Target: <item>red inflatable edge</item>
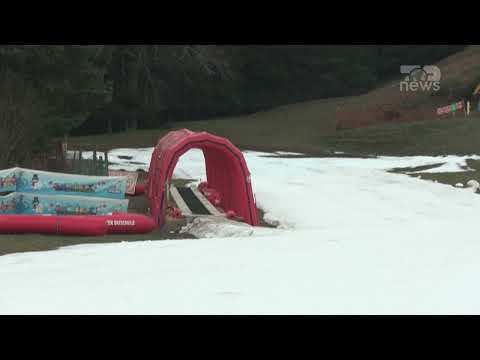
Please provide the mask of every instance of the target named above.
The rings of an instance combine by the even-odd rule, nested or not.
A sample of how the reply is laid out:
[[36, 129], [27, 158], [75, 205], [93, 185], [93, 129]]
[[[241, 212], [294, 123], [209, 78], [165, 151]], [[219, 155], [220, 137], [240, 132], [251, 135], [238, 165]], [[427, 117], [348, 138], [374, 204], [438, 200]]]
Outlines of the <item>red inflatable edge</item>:
[[31, 215], [0, 215], [0, 234], [31, 234], [54, 235], [81, 236], [102, 236], [108, 234], [144, 234], [152, 232], [156, 227], [154, 220], [147, 216], [141, 214], [123, 213], [115, 213], [115, 214], [103, 216], [53, 216]]

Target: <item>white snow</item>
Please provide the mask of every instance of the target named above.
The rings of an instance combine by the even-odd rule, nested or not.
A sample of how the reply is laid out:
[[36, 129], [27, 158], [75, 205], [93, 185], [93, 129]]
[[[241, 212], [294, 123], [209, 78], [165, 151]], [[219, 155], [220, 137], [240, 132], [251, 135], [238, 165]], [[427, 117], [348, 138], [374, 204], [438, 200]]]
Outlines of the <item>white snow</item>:
[[[135, 171], [139, 170], [148, 171], [149, 166], [151, 158], [154, 148], [150, 147], [151, 148], [129, 149], [131, 148], [115, 149], [109, 152], [108, 153], [108, 159], [110, 164], [108, 169], [115, 170]], [[82, 152], [82, 158], [87, 159], [93, 159], [93, 152]], [[105, 154], [102, 152], [97, 152], [97, 157], [105, 158]]]
[[[478, 215], [480, 211], [480, 197], [469, 191], [384, 171], [391, 168], [463, 161], [464, 157], [414, 157], [404, 158], [384, 157], [376, 159], [308, 158], [294, 159], [263, 157], [264, 153], [245, 152], [258, 205], [265, 211], [267, 220], [280, 224], [278, 229], [250, 228], [246, 225], [224, 221], [198, 220], [190, 228], [205, 239], [72, 246], [49, 252], [14, 254], [0, 257], [0, 314], [339, 314], [480, 314], [480, 292], [476, 285], [480, 272], [480, 241], [478, 235]], [[202, 151], [190, 151], [181, 158], [175, 172], [176, 176], [200, 180], [205, 177]], [[128, 150], [129, 161], [146, 160], [148, 152]]]
[[480, 155], [474, 155], [461, 156], [455, 155], [449, 155], [447, 156], [406, 156], [402, 157], [382, 156], [375, 158], [360, 159], [356, 158], [327, 158], [321, 160], [330, 163], [339, 163], [354, 167], [387, 170], [395, 168], [409, 168], [430, 165], [435, 165], [442, 164], [441, 166], [426, 170], [411, 172], [415, 173], [457, 172], [470, 171], [466, 162], [467, 159], [480, 160]]
[[[407, 156], [401, 157], [383, 156], [375, 158], [364, 159], [354, 158], [328, 158], [322, 159], [323, 162], [330, 163], [341, 163], [347, 166], [385, 170], [396, 168], [418, 167], [418, 166], [443, 164], [434, 168], [411, 173], [419, 173], [458, 172], [471, 171], [465, 161], [468, 159], [480, 160], [480, 155], [469, 155], [465, 156], [451, 155], [447, 156]], [[120, 170], [135, 171], [139, 169], [148, 171], [153, 148], [142, 148], [138, 149], [128, 148], [116, 149], [109, 152], [109, 161], [113, 164], [108, 167], [114, 170]], [[198, 149], [193, 149], [182, 156], [179, 162], [184, 162], [188, 166], [177, 166], [173, 177], [182, 178], [189, 176], [204, 176], [205, 174], [202, 151]], [[271, 157], [287, 155], [300, 156], [305, 154], [292, 152], [278, 151], [274, 153], [245, 151], [245, 155], [252, 155], [256, 157], [266, 156]], [[93, 156], [93, 152], [83, 152], [82, 157], [90, 160]], [[97, 156], [106, 156], [101, 152], [97, 152]], [[343, 154], [343, 152], [336, 151], [335, 154]]]
[[213, 238], [248, 237], [253, 236], [270, 235], [275, 234], [279, 230], [259, 227], [252, 227], [244, 223], [229, 220], [224, 217], [215, 217], [209, 216], [207, 217], [199, 217], [194, 219], [193, 221], [182, 228], [181, 233], [188, 233], [198, 238]]
[[[124, 149], [114, 149], [108, 153], [109, 161], [110, 162], [109, 169], [114, 170], [118, 170], [135, 171], [139, 170], [148, 171], [151, 158], [154, 148], [142, 148], [138, 149], [126, 148]], [[179, 161], [179, 166], [176, 167], [173, 176], [175, 178], [194, 178], [197, 176], [205, 178], [206, 174], [202, 151], [198, 149], [192, 149], [181, 157]], [[93, 159], [93, 152], [82, 152], [82, 158], [87, 159]], [[97, 152], [97, 156], [105, 156], [104, 152]], [[186, 166], [180, 166], [181, 163], [188, 165]]]
[[477, 191], [480, 187], [480, 185], [478, 181], [471, 179], [473, 180], [469, 180], [466, 185], [467, 188], [472, 190], [473, 192], [477, 192]]

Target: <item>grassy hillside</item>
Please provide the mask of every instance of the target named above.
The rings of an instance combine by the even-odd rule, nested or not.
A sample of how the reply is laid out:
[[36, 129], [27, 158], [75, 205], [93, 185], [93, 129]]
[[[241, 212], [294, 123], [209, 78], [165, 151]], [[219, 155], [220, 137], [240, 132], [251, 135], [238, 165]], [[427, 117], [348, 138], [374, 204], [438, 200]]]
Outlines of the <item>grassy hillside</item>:
[[339, 110], [337, 118], [337, 127], [346, 128], [353, 128], [391, 122], [406, 122], [431, 120], [436, 118], [435, 109], [471, 95], [475, 87], [480, 81], [480, 46], [476, 45], [468, 47], [463, 51], [446, 58], [436, 64], [441, 71], [440, 91], [422, 91], [412, 92], [400, 91], [399, 84], [405, 75], [401, 76], [385, 85], [374, 90], [365, 95], [347, 99], [339, 105]]
[[234, 143], [241, 148], [246, 149], [268, 150], [275, 149], [290, 149], [310, 153], [318, 152], [318, 140], [322, 135], [335, 133], [335, 120], [334, 115], [335, 107], [341, 99], [327, 99], [284, 106], [250, 115], [201, 121], [175, 123], [175, 127], [171, 129], [147, 130], [141, 130], [118, 134], [80, 137], [72, 137], [69, 141], [69, 147], [77, 149], [91, 149], [93, 145], [101, 149], [108, 149], [122, 147], [147, 147], [154, 146], [158, 139], [172, 129], [187, 128], [193, 131], [207, 131], [217, 135], [228, 137]]
[[[403, 155], [426, 154], [468, 154], [480, 152], [480, 114], [475, 113], [467, 118], [462, 114], [452, 117], [423, 122], [397, 123], [338, 131], [334, 130], [334, 119], [330, 113], [340, 99], [326, 101], [317, 101], [287, 106], [249, 116], [232, 118], [182, 123], [178, 123], [175, 128], [185, 127], [195, 131], [206, 131], [229, 138], [242, 149], [297, 151], [313, 155], [322, 155], [334, 151], [342, 151], [351, 153]], [[95, 145], [100, 150], [105, 150], [122, 147], [147, 147], [154, 146], [158, 139], [172, 129], [162, 129], [160, 130], [143, 130], [107, 135], [70, 138], [68, 147], [78, 149], [92, 149]]]
[[[396, 155], [422, 155], [467, 154], [480, 153], [480, 113], [466, 118], [462, 115], [439, 120], [410, 123], [400, 123], [345, 130], [335, 132], [331, 129], [324, 129], [314, 115], [316, 106], [312, 102], [310, 111], [303, 109], [304, 118], [299, 115], [303, 113], [298, 109], [297, 125], [289, 129], [287, 114], [292, 114], [297, 110], [291, 109], [277, 110], [239, 119], [213, 120], [188, 123], [182, 123], [183, 126], [195, 131], [206, 131], [230, 138], [238, 146], [243, 149], [271, 151], [282, 150], [306, 153], [312, 155], [327, 155], [335, 151], [341, 151], [354, 154], [369, 155], [373, 154]], [[101, 150], [123, 147], [153, 147], [158, 139], [170, 130], [144, 130], [121, 134], [71, 138], [68, 147], [77, 149], [81, 148], [90, 149], [95, 145]], [[303, 127], [304, 123], [309, 123], [309, 127]]]
[[475, 114], [467, 118], [463, 115], [444, 119], [421, 122], [392, 124], [340, 131], [333, 135], [323, 137], [319, 142], [319, 146], [332, 150], [366, 154], [389, 155], [417, 155], [476, 154], [480, 153], [480, 114]]
[[[229, 138], [242, 149], [272, 150], [282, 150], [302, 152], [314, 155], [324, 155], [331, 151], [342, 151], [366, 154], [393, 154], [398, 155], [419, 154], [478, 153], [477, 144], [480, 133], [480, 117], [475, 115], [465, 120], [461, 114], [454, 118], [438, 119], [435, 114], [435, 108], [446, 104], [462, 94], [470, 94], [480, 79], [480, 46], [469, 46], [463, 51], [447, 58], [437, 64], [442, 71], [441, 90], [436, 94], [424, 92], [404, 93], [399, 91], [399, 79], [389, 82], [380, 88], [361, 96], [318, 100], [284, 106], [250, 115], [201, 121], [176, 123], [173, 129], [144, 130], [108, 135], [80, 137], [71, 138], [69, 144], [70, 148], [87, 149], [97, 146], [99, 150], [123, 147], [149, 147], [154, 145], [160, 137], [171, 130], [185, 127], [195, 131], [206, 131]], [[366, 125], [382, 122], [385, 110], [399, 110], [402, 115], [398, 120], [391, 123], [338, 131], [337, 114], [341, 112], [346, 113], [349, 124]], [[408, 120], [423, 121], [421, 122], [404, 122]]]

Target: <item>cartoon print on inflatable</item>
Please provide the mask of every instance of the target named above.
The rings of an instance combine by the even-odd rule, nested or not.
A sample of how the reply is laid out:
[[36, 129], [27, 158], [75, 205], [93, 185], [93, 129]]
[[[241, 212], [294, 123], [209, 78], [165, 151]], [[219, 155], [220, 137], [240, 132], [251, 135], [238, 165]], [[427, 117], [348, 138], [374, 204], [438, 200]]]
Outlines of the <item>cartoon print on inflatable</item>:
[[40, 182], [39, 178], [37, 174], [34, 174], [32, 178], [31, 184], [32, 188], [32, 189], [36, 190], [40, 190], [42, 186]]
[[55, 173], [16, 168], [7, 171], [16, 173], [16, 182], [13, 187], [9, 188], [9, 191], [14, 191], [26, 193], [32, 192], [46, 194], [72, 195], [81, 194], [81, 195], [119, 199], [125, 198], [125, 194], [127, 183], [127, 179], [121, 176], [115, 177], [105, 177], [78, 175]]
[[4, 170], [0, 171], [0, 193], [5, 193], [12, 192], [16, 190], [17, 183], [17, 179], [15, 171], [11, 169], [7, 170]]
[[107, 234], [123, 234], [127, 233], [136, 234], [151, 232], [156, 226], [155, 220], [145, 215], [128, 213], [129, 200], [125, 199], [126, 177], [122, 176], [112, 177], [102, 177], [53, 173], [17, 168], [0, 170], [0, 234], [53, 234], [89, 236], [99, 236]]
[[10, 195], [8, 196], [0, 197], [0, 214], [15, 214], [16, 210], [16, 204], [14, 196]]

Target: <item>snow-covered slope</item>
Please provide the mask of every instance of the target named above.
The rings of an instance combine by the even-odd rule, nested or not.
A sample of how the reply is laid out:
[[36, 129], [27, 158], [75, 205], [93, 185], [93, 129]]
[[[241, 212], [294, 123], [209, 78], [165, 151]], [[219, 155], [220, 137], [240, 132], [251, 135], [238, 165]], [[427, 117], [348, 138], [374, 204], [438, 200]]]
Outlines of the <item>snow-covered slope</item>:
[[[480, 272], [480, 240], [477, 234], [480, 197], [467, 190], [384, 172], [388, 168], [414, 166], [444, 162], [436, 158], [325, 159], [313, 158], [292, 159], [265, 157], [261, 153], [245, 152], [257, 201], [266, 214], [267, 219], [280, 225], [278, 229], [246, 229], [243, 225], [223, 227], [213, 223], [197, 224], [206, 239], [73, 246], [50, 252], [17, 254], [0, 257], [0, 313], [175, 314], [383, 314], [480, 313], [480, 293], [475, 285]], [[178, 177], [205, 178], [201, 151], [190, 151], [181, 159], [175, 173]], [[462, 163], [462, 157], [452, 157], [446, 162]]]

